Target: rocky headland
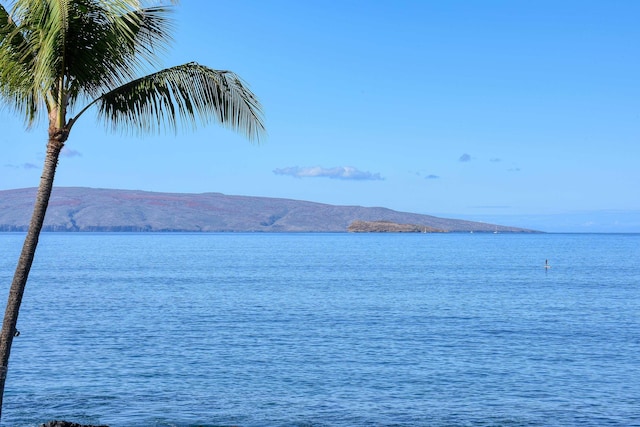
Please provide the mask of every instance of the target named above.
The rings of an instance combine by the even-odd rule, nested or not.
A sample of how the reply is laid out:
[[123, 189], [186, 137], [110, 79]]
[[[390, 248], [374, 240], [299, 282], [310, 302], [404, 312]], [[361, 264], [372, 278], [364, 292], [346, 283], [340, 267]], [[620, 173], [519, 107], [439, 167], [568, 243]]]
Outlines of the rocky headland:
[[438, 233], [445, 232], [445, 230], [439, 229], [432, 227], [413, 224], [400, 224], [389, 221], [362, 221], [358, 220], [351, 223], [348, 227], [348, 232], [360, 233], [367, 232], [376, 232], [413, 233]]

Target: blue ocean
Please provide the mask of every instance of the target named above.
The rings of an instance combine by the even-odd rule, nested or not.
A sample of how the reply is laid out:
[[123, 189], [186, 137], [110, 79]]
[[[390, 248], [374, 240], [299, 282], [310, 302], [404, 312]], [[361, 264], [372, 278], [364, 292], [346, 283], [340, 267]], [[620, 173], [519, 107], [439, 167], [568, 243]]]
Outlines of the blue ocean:
[[[8, 375], [1, 426], [30, 427], [55, 419], [117, 427], [186, 427], [239, 426], [243, 427], [408, 426], [451, 427], [474, 426], [640, 426], [640, 234], [223, 234], [45, 233], [41, 239], [22, 307]], [[0, 296], [4, 305], [23, 237], [21, 233], [0, 233]]]

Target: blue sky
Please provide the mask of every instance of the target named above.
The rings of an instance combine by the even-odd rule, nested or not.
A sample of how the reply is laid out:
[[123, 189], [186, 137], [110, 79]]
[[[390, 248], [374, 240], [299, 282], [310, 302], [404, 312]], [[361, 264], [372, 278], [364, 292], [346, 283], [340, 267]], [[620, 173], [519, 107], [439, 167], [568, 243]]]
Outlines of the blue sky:
[[[230, 2], [184, 0], [176, 9], [175, 44], [165, 57], [166, 67], [194, 60], [212, 68], [233, 70], [246, 80], [264, 106], [268, 137], [254, 145], [229, 131], [212, 125], [187, 133], [140, 137], [110, 132], [89, 113], [74, 128], [60, 162], [55, 185], [198, 193], [205, 192], [298, 199], [341, 205], [382, 206], [401, 211], [492, 222], [551, 231], [592, 232], [640, 232], [640, 84], [640, 2], [633, 0], [589, 1], [466, 1], [346, 0], [338, 2], [241, 0]], [[32, 187], [38, 184], [46, 140], [45, 123], [26, 133], [20, 118], [2, 110], [0, 189]]]

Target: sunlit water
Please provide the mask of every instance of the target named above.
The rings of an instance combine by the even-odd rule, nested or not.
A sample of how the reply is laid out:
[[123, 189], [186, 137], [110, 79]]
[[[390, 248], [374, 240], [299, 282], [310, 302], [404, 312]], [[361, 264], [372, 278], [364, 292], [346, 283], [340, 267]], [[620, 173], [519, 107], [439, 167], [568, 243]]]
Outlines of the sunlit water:
[[[640, 426], [640, 235], [374, 234], [61, 234], [43, 234], [23, 303], [9, 368], [2, 426], [33, 427], [52, 419], [125, 427], [264, 426]], [[0, 234], [0, 296], [4, 304], [23, 234]], [[553, 268], [543, 268], [546, 258]]]

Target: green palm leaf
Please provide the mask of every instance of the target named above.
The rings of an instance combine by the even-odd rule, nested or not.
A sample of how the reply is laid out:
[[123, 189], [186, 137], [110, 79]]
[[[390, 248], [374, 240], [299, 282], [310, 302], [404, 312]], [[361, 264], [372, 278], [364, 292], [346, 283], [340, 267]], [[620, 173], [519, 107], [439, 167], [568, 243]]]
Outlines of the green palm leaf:
[[165, 129], [177, 130], [180, 126], [184, 127], [207, 123], [213, 120], [229, 128], [242, 133], [249, 138], [258, 140], [265, 130], [262, 119], [261, 107], [257, 99], [237, 75], [231, 72], [215, 70], [196, 63], [189, 63], [180, 66], [172, 67], [133, 81], [103, 95], [96, 101], [99, 107], [100, 116], [117, 129], [132, 129], [142, 132], [154, 132]]
[[[171, 9], [165, 6], [153, 6], [142, 8], [138, 0], [17, 0], [9, 14], [3, 6], [0, 12], [0, 94], [19, 111], [25, 111], [28, 122], [32, 122], [43, 106], [48, 112], [70, 108], [80, 99], [94, 99], [109, 90], [135, 78], [147, 67], [155, 68], [159, 65], [158, 53], [163, 51], [170, 41], [171, 23], [168, 16]], [[63, 126], [64, 118], [62, 113], [58, 125]]]
[[89, 12], [84, 12], [81, 19], [74, 20], [69, 32], [70, 43], [65, 49], [65, 72], [72, 82], [74, 95], [82, 92], [91, 98], [99, 96], [105, 89], [120, 85], [138, 76], [140, 71], [148, 66], [154, 67], [158, 65], [157, 53], [165, 48], [169, 41], [171, 23], [167, 16], [168, 8], [156, 7], [126, 11], [122, 14], [116, 14], [93, 3], [93, 9]]
[[14, 108], [18, 111], [24, 111], [28, 123], [32, 122], [36, 114], [39, 94], [34, 91], [31, 67], [33, 56], [28, 46], [28, 42], [17, 23], [12, 18], [4, 7], [0, 4], [0, 96], [5, 100], [7, 105]]

